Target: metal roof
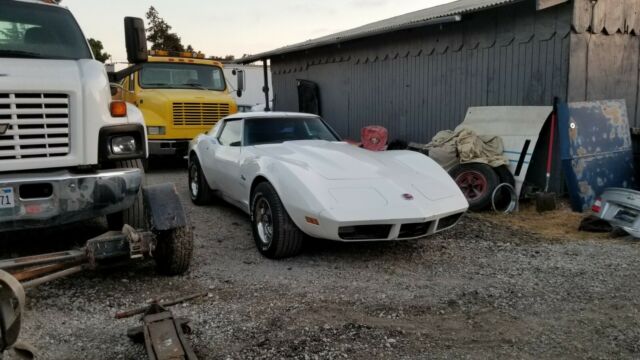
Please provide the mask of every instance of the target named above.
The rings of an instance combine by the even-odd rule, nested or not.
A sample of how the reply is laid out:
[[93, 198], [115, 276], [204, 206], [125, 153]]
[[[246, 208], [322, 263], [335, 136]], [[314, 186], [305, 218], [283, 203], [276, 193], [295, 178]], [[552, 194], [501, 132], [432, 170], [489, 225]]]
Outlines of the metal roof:
[[453, 2], [417, 11], [375, 22], [349, 30], [333, 34], [250, 56], [237, 60], [238, 63], [247, 63], [270, 58], [274, 56], [348, 41], [392, 32], [407, 29], [449, 22], [460, 21], [462, 15], [496, 7], [504, 6], [525, 0], [459, 0]]

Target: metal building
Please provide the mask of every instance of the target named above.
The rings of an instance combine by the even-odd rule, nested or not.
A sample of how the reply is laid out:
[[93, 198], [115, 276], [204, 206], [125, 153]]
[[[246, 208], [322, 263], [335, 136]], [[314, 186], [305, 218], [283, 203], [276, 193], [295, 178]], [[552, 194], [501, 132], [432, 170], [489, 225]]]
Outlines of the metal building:
[[640, 126], [638, 91], [640, 44], [640, 0], [460, 0], [455, 2], [403, 15], [350, 30], [241, 59], [241, 63], [270, 60], [273, 78], [274, 106], [275, 110], [298, 111], [305, 99], [299, 98], [299, 91], [311, 82], [317, 85], [319, 111], [340, 134], [346, 137], [358, 138], [361, 126], [380, 124], [389, 128], [391, 137], [426, 143], [437, 131], [453, 128], [462, 121], [468, 107], [496, 105], [552, 105], [554, 97], [570, 101], [621, 98], [626, 100], [632, 124]]

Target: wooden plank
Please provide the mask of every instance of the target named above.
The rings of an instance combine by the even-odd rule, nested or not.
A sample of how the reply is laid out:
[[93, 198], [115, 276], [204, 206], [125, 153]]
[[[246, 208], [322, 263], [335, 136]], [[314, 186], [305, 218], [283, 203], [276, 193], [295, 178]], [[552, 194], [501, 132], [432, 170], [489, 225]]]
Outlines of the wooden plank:
[[593, 8], [592, 4], [590, 0], [574, 0], [574, 4], [573, 17], [572, 25], [575, 32], [579, 34], [583, 33], [587, 31], [591, 25], [592, 16], [593, 12]]
[[624, 56], [624, 49], [626, 36], [621, 34], [610, 35], [598, 34], [594, 34], [591, 39], [589, 45], [588, 57], [587, 90], [587, 100], [596, 100], [609, 99], [620, 97], [622, 85], [628, 79], [623, 79], [622, 68], [625, 61]]
[[588, 48], [589, 40], [592, 35], [587, 32], [570, 35], [570, 49], [568, 95], [568, 102], [586, 101], [587, 85], [586, 78], [587, 70]]
[[537, 0], [536, 5], [536, 7], [538, 11], [542, 10], [564, 3], [568, 2], [568, 0]]
[[625, 14], [626, 32], [636, 35], [640, 35], [640, 3], [636, 0], [625, 0]]
[[614, 34], [618, 32], [624, 32], [625, 28], [625, 15], [626, 2], [619, 0], [605, 0], [605, 4], [606, 8], [605, 13], [605, 19], [604, 28], [607, 34]]
[[598, 34], [604, 31], [605, 26], [605, 22], [608, 0], [602, 0], [596, 2], [593, 7], [593, 11], [591, 19], [591, 33]]

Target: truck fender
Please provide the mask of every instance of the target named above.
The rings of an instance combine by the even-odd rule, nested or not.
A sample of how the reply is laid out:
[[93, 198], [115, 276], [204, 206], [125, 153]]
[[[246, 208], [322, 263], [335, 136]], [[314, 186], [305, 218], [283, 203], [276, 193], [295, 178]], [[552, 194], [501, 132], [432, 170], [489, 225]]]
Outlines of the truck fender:
[[174, 229], [188, 227], [187, 217], [176, 189], [173, 184], [167, 183], [165, 184], [147, 186], [143, 187], [143, 195], [145, 203], [147, 216], [152, 231], [165, 231]]

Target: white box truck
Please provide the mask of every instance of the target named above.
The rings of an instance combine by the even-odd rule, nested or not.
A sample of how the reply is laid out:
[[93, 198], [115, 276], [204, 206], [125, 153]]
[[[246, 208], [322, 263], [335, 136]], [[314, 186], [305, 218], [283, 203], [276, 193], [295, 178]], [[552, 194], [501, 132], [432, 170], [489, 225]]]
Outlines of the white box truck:
[[[70, 11], [51, 0], [0, 0], [0, 232], [52, 227], [106, 215], [111, 230], [122, 232], [125, 226], [140, 232], [148, 231], [148, 254], [154, 257], [161, 271], [168, 274], [178, 274], [187, 270], [191, 257], [191, 236], [176, 236], [188, 227], [177, 195], [172, 187], [145, 189], [142, 161], [147, 155], [147, 144], [143, 116], [136, 107], [121, 101], [112, 101], [112, 83], [127, 74], [108, 74], [102, 64], [95, 60], [85, 37]], [[130, 62], [138, 64], [145, 63], [147, 55], [144, 25], [141, 19], [125, 18], [127, 50]], [[117, 234], [112, 234], [111, 239], [118, 239]]]

